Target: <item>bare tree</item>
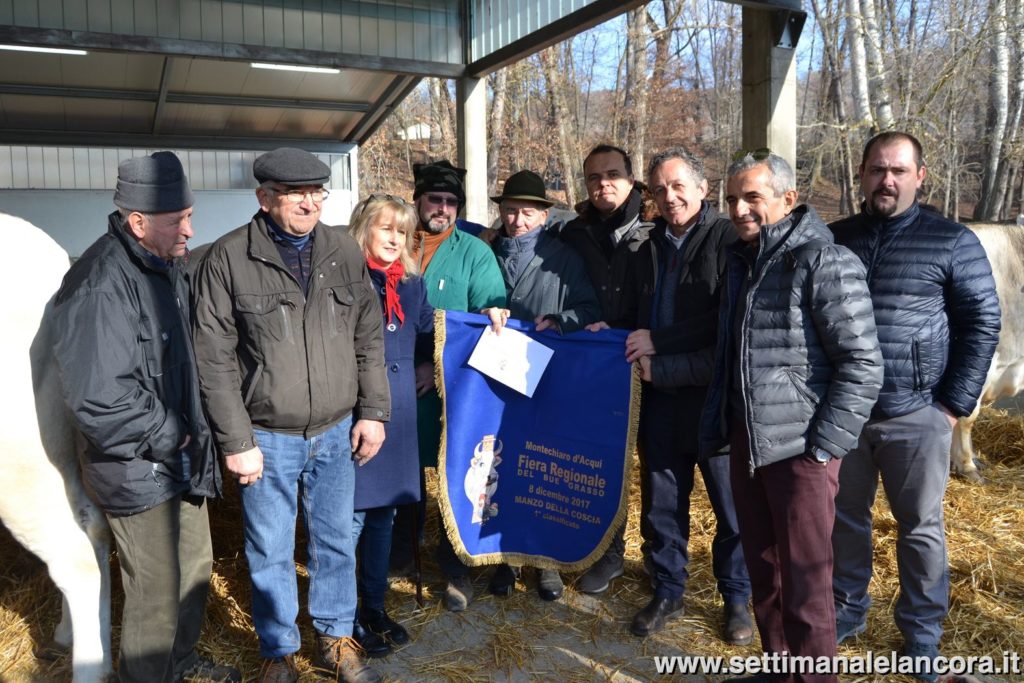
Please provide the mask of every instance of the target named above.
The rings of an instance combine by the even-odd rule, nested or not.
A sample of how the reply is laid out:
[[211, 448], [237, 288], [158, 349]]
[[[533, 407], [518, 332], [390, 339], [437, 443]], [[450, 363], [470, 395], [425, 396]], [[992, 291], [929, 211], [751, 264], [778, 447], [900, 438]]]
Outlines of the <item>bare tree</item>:
[[996, 189], [999, 185], [998, 175], [1008, 115], [1009, 61], [1006, 31], [1006, 0], [989, 0], [989, 21], [991, 29], [991, 42], [992, 66], [989, 82], [989, 97], [987, 123], [987, 140], [986, 153], [983, 164], [982, 188], [978, 203], [975, 208], [974, 215], [975, 220], [998, 220]]

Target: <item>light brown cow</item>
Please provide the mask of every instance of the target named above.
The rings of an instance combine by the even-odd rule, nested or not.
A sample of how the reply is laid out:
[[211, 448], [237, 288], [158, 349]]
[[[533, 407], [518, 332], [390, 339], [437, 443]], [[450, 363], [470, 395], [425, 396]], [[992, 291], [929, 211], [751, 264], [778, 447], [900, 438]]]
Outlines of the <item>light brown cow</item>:
[[984, 387], [981, 399], [971, 416], [959, 420], [954, 431], [951, 450], [951, 466], [953, 471], [971, 480], [980, 482], [971, 436], [972, 428], [982, 405], [990, 403], [1000, 398], [1014, 396], [1024, 388], [1024, 228], [1016, 225], [983, 224], [970, 227], [976, 233], [985, 249], [992, 267], [1000, 302], [1002, 327], [998, 344]]

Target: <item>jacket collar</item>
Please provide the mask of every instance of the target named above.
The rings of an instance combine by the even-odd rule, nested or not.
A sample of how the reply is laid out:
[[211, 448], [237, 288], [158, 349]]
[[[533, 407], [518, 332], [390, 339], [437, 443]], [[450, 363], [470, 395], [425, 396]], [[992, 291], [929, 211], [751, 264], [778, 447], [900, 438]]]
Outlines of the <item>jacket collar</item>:
[[114, 211], [108, 217], [108, 232], [114, 236], [124, 247], [130, 256], [139, 267], [161, 274], [168, 275], [177, 268], [182, 259], [175, 259], [168, 261], [156, 256], [147, 250], [132, 236], [126, 231], [119, 211]]
[[[248, 252], [250, 257], [258, 260], [270, 262], [283, 269], [287, 269], [273, 240], [270, 235], [271, 228], [266, 221], [266, 216], [263, 211], [259, 211], [253, 216], [248, 229]], [[318, 221], [311, 232], [312, 247], [311, 262], [311, 268], [315, 268], [318, 263], [329, 255], [327, 240], [314, 236], [318, 233], [322, 235], [327, 227], [323, 223]]]
[[865, 201], [861, 205], [861, 210], [864, 220], [873, 228], [885, 232], [899, 232], [916, 221], [920, 215], [920, 207], [919, 203], [915, 201], [908, 209], [901, 213], [893, 216], [886, 217], [876, 216], [867, 211], [867, 205]]
[[[805, 203], [796, 207], [788, 216], [777, 222], [761, 229], [757, 261], [760, 266], [769, 260], [779, 251], [792, 249], [814, 239], [830, 242], [835, 242], [831, 233], [814, 208]], [[742, 255], [748, 243], [738, 241], [729, 248], [734, 254]]]

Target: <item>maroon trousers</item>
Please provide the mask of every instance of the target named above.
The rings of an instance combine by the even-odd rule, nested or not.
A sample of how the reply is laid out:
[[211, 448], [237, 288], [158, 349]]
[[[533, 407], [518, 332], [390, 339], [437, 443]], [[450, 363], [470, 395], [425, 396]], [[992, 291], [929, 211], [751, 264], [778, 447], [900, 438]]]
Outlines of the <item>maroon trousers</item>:
[[[833, 556], [831, 543], [840, 461], [835, 459], [823, 465], [809, 456], [798, 456], [759, 468], [750, 476], [749, 440], [742, 427], [731, 432], [731, 481], [744, 555], [751, 582], [753, 609], [764, 652], [788, 652], [791, 656], [836, 657], [836, 633], [832, 581]], [[790, 683], [837, 683], [837, 676], [821, 674], [800, 675], [773, 675], [771, 679]]]

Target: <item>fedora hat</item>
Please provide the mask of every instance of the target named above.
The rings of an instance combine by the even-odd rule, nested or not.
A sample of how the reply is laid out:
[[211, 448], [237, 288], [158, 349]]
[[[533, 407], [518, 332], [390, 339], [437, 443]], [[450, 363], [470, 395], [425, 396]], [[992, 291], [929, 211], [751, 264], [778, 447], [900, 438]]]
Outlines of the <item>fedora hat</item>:
[[530, 170], [522, 170], [509, 177], [504, 184], [501, 195], [491, 197], [492, 201], [499, 203], [503, 200], [509, 199], [531, 201], [542, 205], [546, 208], [552, 206], [554, 202], [546, 197], [546, 192], [543, 180], [540, 176]]

